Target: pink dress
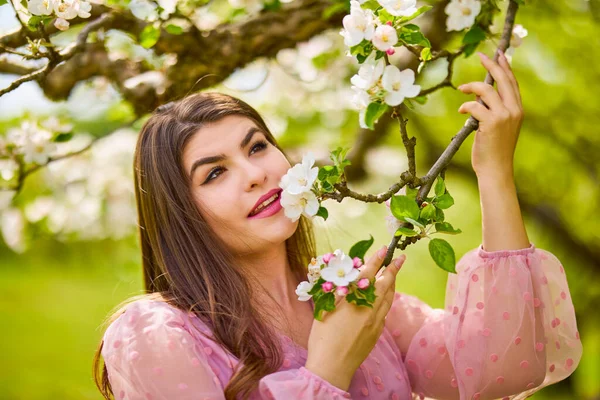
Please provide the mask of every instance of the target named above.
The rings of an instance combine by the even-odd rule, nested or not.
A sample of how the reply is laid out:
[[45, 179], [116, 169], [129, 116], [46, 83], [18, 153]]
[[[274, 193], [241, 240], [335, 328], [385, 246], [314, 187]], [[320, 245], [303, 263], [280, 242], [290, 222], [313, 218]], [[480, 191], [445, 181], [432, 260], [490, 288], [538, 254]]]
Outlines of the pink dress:
[[[355, 373], [348, 391], [342, 390], [304, 368], [308, 352], [286, 336], [280, 335], [286, 358], [279, 370], [262, 378], [250, 399], [410, 399], [415, 398], [454, 399], [523, 399], [542, 388], [568, 377], [578, 365], [583, 352], [564, 268], [554, 255], [531, 244], [527, 249], [487, 252], [481, 246], [466, 253], [457, 264], [457, 274], [449, 274], [444, 309], [434, 309], [413, 296], [397, 293], [380, 338], [370, 354]], [[139, 300], [128, 305], [126, 311], [109, 326], [104, 335], [103, 355], [116, 399], [138, 400], [157, 399], [181, 400], [224, 399], [223, 390], [239, 360], [201, 334], [212, 335], [207, 326], [196, 317], [160, 301]]]

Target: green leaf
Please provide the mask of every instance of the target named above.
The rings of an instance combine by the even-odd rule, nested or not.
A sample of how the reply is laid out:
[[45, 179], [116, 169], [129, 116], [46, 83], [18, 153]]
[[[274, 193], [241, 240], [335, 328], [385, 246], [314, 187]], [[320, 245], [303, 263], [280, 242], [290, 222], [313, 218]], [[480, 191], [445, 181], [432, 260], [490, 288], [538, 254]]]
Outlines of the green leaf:
[[411, 198], [407, 196], [403, 195], [394, 195], [391, 200], [390, 207], [391, 212], [397, 219], [402, 220], [408, 217], [416, 220], [419, 217], [420, 211], [419, 207], [415, 201]]
[[161, 32], [158, 26], [153, 25], [155, 24], [150, 24], [145, 26], [141, 33], [140, 32], [139, 41], [140, 45], [145, 48], [150, 48], [156, 44], [160, 36]]
[[436, 232], [451, 234], [459, 234], [463, 232], [459, 229], [454, 229], [452, 225], [451, 224], [447, 222], [442, 222], [444, 223], [437, 223], [435, 224]]
[[372, 102], [368, 105], [365, 116], [365, 123], [370, 129], [374, 129], [374, 124], [385, 112], [389, 106], [383, 103]]
[[413, 230], [402, 226], [398, 228], [395, 233], [395, 236], [400, 236], [402, 235], [408, 237], [413, 237], [418, 235], [418, 233]]
[[423, 228], [424, 228], [424, 225], [418, 221], [414, 219], [409, 217], [405, 217], [404, 219], [408, 222], [418, 227]]
[[363, 240], [356, 243], [352, 246], [348, 254], [350, 258], [359, 257], [363, 262], [364, 264], [364, 256], [368, 250], [372, 245], [374, 242], [374, 238], [370, 234], [370, 239], [366, 240]]
[[362, 295], [365, 299], [372, 303], [373, 302], [375, 301], [376, 297], [375, 290], [375, 286], [371, 283], [366, 289], [362, 289], [358, 288], [356, 290], [357, 293]]
[[387, 22], [391, 22], [393, 23], [395, 19], [395, 16], [391, 15], [387, 10], [383, 9], [379, 10], [378, 16], [380, 20], [383, 24], [386, 24]]
[[418, 25], [414, 24], [406, 24], [405, 26], [404, 24], [402, 28], [410, 31], [420, 31], [420, 27]]
[[[314, 297], [316, 296], [317, 297], [323, 294], [319, 292], [321, 291], [321, 285], [326, 281], [321, 277], [315, 283], [313, 287], [308, 293]], [[316, 301], [316, 297], [314, 300]]]
[[437, 238], [433, 239], [429, 242], [429, 251], [431, 256], [437, 265], [444, 270], [452, 273], [456, 273], [455, 266], [455, 254], [453, 249], [450, 244], [446, 241], [442, 239]]
[[473, 25], [469, 31], [467, 31], [462, 41], [463, 44], [473, 44], [478, 43], [486, 39], [486, 32], [477, 25]]
[[45, 24], [51, 20], [55, 18], [54, 17], [49, 15], [37, 16], [39, 15], [32, 15], [27, 22], [27, 26], [29, 30], [33, 31], [37, 31], [38, 28], [40, 23], [44, 23]]
[[431, 44], [428, 39], [424, 36], [422, 32], [418, 31], [405, 30], [403, 26], [399, 34], [399, 38], [400, 40], [409, 44], [418, 45], [431, 48]]
[[443, 222], [445, 218], [444, 212], [440, 208], [436, 208], [436, 214], [435, 221], [438, 222]]
[[178, 35], [184, 34], [183, 33], [184, 31], [182, 27], [177, 25], [171, 24], [170, 24], [166, 26], [165, 29], [169, 34]]
[[73, 137], [73, 133], [71, 132], [67, 132], [69, 133], [61, 133], [56, 136], [53, 140], [55, 142], [66, 142], [70, 140]]
[[430, 220], [434, 218], [436, 214], [436, 208], [433, 204], [429, 203], [429, 204], [421, 209], [420, 216], [422, 218], [426, 220]]
[[411, 20], [428, 11], [434, 7], [426, 4], [425, 6], [419, 7], [416, 12], [409, 16], [405, 17], [401, 17], [399, 20], [400, 24]]
[[448, 193], [447, 193], [435, 198], [433, 202], [438, 208], [442, 209], [446, 209], [450, 207], [454, 204], [454, 200], [452, 196]]
[[265, 2], [263, 8], [263, 9], [269, 11], [276, 11], [280, 9], [282, 4], [281, 4], [280, 0], [272, 0], [268, 2]]
[[418, 193], [418, 189], [414, 188], [410, 188], [409, 186], [405, 186], [405, 188], [406, 196], [414, 200], [416, 197]]
[[323, 191], [328, 192], [333, 192], [334, 188], [329, 182], [325, 180], [326, 181], [321, 181], [321, 184]]
[[318, 298], [315, 302], [314, 315], [315, 319], [322, 321], [322, 315], [324, 311], [333, 311], [335, 308], [335, 296], [333, 291], [324, 294]]
[[478, 43], [469, 44], [465, 46], [464, 50], [465, 58], [466, 58], [473, 54], [481, 42], [476, 42]]
[[369, 9], [373, 11], [375, 11], [380, 8], [381, 8], [381, 5], [375, 0], [368, 0], [361, 4], [361, 8], [365, 9]]
[[432, 58], [431, 48], [429, 47], [424, 47], [421, 52], [420, 55], [421, 60], [426, 61], [431, 60]]
[[330, 19], [332, 16], [338, 13], [345, 11], [349, 12], [349, 1], [348, 3], [342, 2], [338, 2], [326, 8], [322, 13], [321, 17], [326, 20]]
[[445, 192], [445, 184], [444, 180], [440, 177], [438, 177], [436, 182], [434, 191], [436, 196], [442, 196]]
[[425, 94], [424, 96], [418, 96], [412, 99], [418, 103], [423, 105], [424, 104], [427, 102], [428, 98]]
[[8, 1], [6, 0], [0, 0], [0, 6], [8, 3]]
[[327, 220], [328, 216], [328, 210], [324, 207], [320, 206], [316, 215], [321, 217], [325, 220]]

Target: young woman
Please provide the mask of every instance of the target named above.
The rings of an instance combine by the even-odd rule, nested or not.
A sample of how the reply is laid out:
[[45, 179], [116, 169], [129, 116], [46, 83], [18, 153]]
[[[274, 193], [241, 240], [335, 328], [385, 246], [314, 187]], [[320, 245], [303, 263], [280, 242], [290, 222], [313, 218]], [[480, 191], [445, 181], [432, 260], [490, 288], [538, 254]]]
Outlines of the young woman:
[[[360, 270], [361, 276], [377, 279], [375, 285], [378, 298], [373, 308], [359, 307], [339, 299], [337, 308], [320, 322], [313, 319], [313, 303], [299, 301], [295, 289], [306, 276], [308, 263], [316, 254], [310, 219], [289, 220], [279, 205], [279, 181], [291, 165], [257, 112], [241, 100], [218, 93], [195, 94], [156, 111], [142, 128], [134, 156], [135, 184], [146, 294], [131, 298], [111, 319], [94, 360], [95, 381], [105, 398], [125, 399], [333, 399], [337, 398], [410, 399], [413, 393], [420, 398], [455, 399], [520, 399], [573, 373], [583, 353], [563, 265], [554, 255], [531, 244], [525, 231], [512, 178], [513, 156], [523, 115], [517, 83], [504, 57], [499, 64], [487, 58], [482, 61], [497, 81], [498, 91], [483, 83], [471, 82], [461, 90], [481, 96], [489, 108], [472, 101], [464, 104], [459, 111], [472, 113], [481, 123], [473, 147], [472, 162], [479, 181], [483, 219], [483, 243], [460, 258], [456, 273], [448, 276], [445, 309], [433, 309], [413, 296], [394, 292], [395, 277], [406, 257], [400, 256], [382, 273], [378, 273], [386, 248], [378, 249]], [[261, 211], [256, 207], [274, 203]]]

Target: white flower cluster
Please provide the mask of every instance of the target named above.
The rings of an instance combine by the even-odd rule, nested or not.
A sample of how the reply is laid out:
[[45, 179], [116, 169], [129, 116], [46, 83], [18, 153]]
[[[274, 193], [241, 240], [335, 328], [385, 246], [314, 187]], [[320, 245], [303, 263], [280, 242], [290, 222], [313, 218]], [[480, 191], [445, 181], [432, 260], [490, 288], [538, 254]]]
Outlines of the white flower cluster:
[[57, 18], [54, 22], [55, 27], [60, 30], [64, 31], [69, 28], [69, 20], [73, 19], [77, 17], [84, 18], [90, 18], [91, 5], [90, 2], [83, 0], [28, 0], [28, 9], [31, 14], [39, 16], [54, 14]]
[[447, 27], [447, 31], [461, 31], [472, 26], [474, 23], [477, 16], [481, 10], [481, 4], [479, 0], [453, 0], [445, 6], [445, 12], [448, 16], [446, 23]]
[[294, 166], [288, 170], [287, 174], [282, 177], [278, 187], [283, 189], [281, 196], [280, 203], [284, 209], [285, 216], [296, 222], [302, 214], [310, 218], [317, 214], [320, 204], [313, 190], [313, 186], [318, 175], [318, 167], [313, 167], [315, 159], [312, 153], [308, 152], [303, 158], [301, 163]]
[[[131, 0], [129, 3], [129, 8], [134, 16], [139, 19], [151, 22], [160, 19], [167, 20], [171, 14], [175, 12], [177, 4], [177, 0], [159, 0], [155, 1], [145, 0]], [[158, 5], [162, 9], [159, 14]]]
[[[407, 69], [401, 71], [394, 65], [386, 65], [383, 58], [376, 59], [376, 53], [372, 52], [362, 64], [357, 74], [351, 78], [352, 88], [354, 95], [352, 102], [359, 111], [359, 119], [361, 127], [366, 128], [365, 117], [367, 108], [370, 103], [376, 101], [382, 101], [391, 106], [396, 106], [400, 104], [407, 98], [416, 97], [420, 92], [420, 86], [415, 84], [415, 75], [413, 70]], [[363, 9], [358, 0], [351, 0], [351, 13], [343, 18], [343, 29], [339, 32], [344, 38], [344, 42], [348, 47], [356, 46], [364, 40], [369, 40], [377, 50], [386, 52], [390, 55], [395, 53], [394, 47], [398, 42], [398, 33], [391, 23], [382, 23], [376, 15], [370, 9]], [[379, 4], [393, 16], [410, 16], [417, 11], [416, 0], [379, 0]]]
[[[26, 250], [28, 245], [27, 234], [31, 231], [29, 225], [38, 224], [43, 226], [59, 240], [68, 241], [75, 238], [86, 240], [120, 239], [134, 234], [137, 227], [135, 215], [135, 199], [131, 183], [133, 179], [131, 165], [138, 132], [131, 129], [122, 129], [96, 141], [89, 151], [52, 162], [40, 171], [42, 184], [31, 186], [31, 191], [41, 194], [23, 205], [11, 205], [14, 191], [0, 191], [0, 230], [4, 241], [13, 251], [20, 252]], [[57, 143], [57, 154], [67, 154], [75, 152], [87, 146], [94, 137], [79, 133], [67, 142]]]
[[[13, 155], [22, 155], [24, 163], [32, 163], [40, 165], [46, 164], [51, 155], [56, 151], [56, 144], [52, 141], [56, 133], [65, 133], [71, 131], [73, 125], [67, 124], [61, 124], [57, 117], [51, 117], [41, 122], [27, 120], [23, 121], [19, 127], [9, 129], [6, 136], [6, 141], [2, 146], [0, 153], [8, 153], [7, 149], [11, 146]], [[3, 168], [0, 174], [4, 177], [12, 175]], [[15, 165], [14, 162], [4, 160], [3, 164], [5, 167], [10, 164]]]
[[[306, 301], [313, 297], [309, 293], [320, 278], [326, 281], [322, 285], [323, 292], [329, 292], [335, 289], [339, 295], [347, 295], [350, 283], [357, 281], [359, 276], [359, 267], [363, 265], [361, 261], [358, 257], [352, 258], [339, 249], [332, 253], [328, 253], [324, 255], [313, 258], [308, 266], [308, 281], [303, 281], [297, 286], [296, 293], [301, 301]], [[368, 279], [364, 278], [359, 281], [358, 287], [362, 289], [366, 288], [369, 284]]]

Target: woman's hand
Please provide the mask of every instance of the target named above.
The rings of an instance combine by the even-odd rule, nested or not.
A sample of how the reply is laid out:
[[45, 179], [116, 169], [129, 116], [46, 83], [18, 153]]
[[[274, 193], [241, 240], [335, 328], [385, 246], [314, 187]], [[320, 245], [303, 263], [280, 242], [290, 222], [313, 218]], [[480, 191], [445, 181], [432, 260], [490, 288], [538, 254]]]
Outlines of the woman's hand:
[[360, 271], [359, 278], [375, 278], [375, 290], [376, 298], [372, 308], [349, 303], [340, 295], [336, 300], [336, 309], [332, 312], [324, 312], [323, 321], [313, 320], [308, 346], [308, 355], [305, 368], [343, 390], [347, 390], [351, 380], [356, 370], [370, 353], [377, 342], [383, 330], [385, 318], [394, 300], [396, 276], [407, 256], [402, 255], [392, 261], [382, 273], [376, 276], [386, 255], [387, 248], [385, 246], [369, 258]]
[[462, 113], [470, 113], [479, 123], [472, 150], [472, 166], [478, 177], [493, 175], [513, 178], [513, 159], [519, 133], [524, 116], [518, 84], [510, 66], [503, 53], [500, 52], [497, 63], [482, 53], [478, 52], [482, 63], [497, 83], [498, 91], [491, 85], [481, 82], [471, 82], [457, 87], [464, 93], [473, 93], [482, 98], [487, 107], [475, 101], [464, 102], [457, 112]]

